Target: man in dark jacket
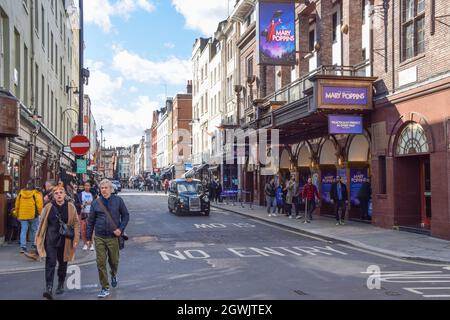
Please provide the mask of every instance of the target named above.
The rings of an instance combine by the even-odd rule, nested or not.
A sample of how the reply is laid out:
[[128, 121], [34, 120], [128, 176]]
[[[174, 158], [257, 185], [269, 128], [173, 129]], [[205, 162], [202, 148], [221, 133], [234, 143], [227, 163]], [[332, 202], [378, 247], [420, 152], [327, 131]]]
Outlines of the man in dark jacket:
[[[268, 216], [272, 216], [272, 215], [276, 216], [276, 204], [275, 200], [276, 194], [276, 189], [275, 185], [274, 178], [271, 178], [269, 182], [267, 182], [264, 189], [266, 198], [267, 210]], [[271, 215], [270, 210], [270, 209], [273, 205], [273, 211]]]
[[[344, 225], [344, 221], [346, 206], [348, 203], [347, 187], [341, 180], [341, 176], [336, 176], [336, 182], [332, 183], [330, 194], [331, 199], [331, 203], [335, 203], [335, 207], [336, 221], [337, 221], [336, 225]], [[341, 209], [341, 214], [339, 214], [339, 209]]]
[[97, 297], [103, 298], [109, 296], [109, 286], [107, 270], [107, 260], [109, 260], [109, 264], [111, 268], [111, 285], [114, 289], [117, 285], [117, 275], [119, 260], [119, 243], [118, 239], [123, 233], [129, 221], [129, 214], [123, 200], [118, 196], [112, 194], [113, 190], [112, 181], [105, 179], [100, 182], [101, 195], [91, 205], [90, 213], [88, 218], [87, 233], [87, 245], [90, 246], [94, 229], [95, 227], [95, 247], [97, 258], [97, 266], [102, 290]]
[[364, 220], [368, 219], [368, 213], [369, 201], [371, 197], [371, 189], [370, 178], [366, 178], [361, 187], [358, 193], [358, 200], [360, 201], [361, 211], [361, 219]]

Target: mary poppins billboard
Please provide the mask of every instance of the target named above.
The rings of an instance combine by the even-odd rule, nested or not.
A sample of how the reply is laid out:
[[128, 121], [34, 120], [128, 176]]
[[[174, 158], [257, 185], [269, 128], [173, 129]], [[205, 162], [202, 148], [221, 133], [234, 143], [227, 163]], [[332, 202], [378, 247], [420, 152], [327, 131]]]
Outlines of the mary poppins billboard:
[[257, 63], [265, 65], [295, 65], [296, 57], [295, 17], [295, 6], [294, 2], [289, 3], [285, 2], [264, 1], [260, 0], [258, 5], [257, 42], [257, 47], [259, 50], [259, 54], [257, 54]]

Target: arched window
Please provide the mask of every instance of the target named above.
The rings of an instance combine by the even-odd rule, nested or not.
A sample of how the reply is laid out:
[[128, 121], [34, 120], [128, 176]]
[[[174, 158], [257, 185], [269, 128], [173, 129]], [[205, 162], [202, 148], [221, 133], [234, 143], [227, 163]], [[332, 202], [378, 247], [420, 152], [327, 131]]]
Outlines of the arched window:
[[404, 128], [399, 137], [397, 143], [397, 147], [396, 151], [397, 155], [408, 155], [420, 153], [429, 153], [429, 148], [426, 135], [424, 129], [420, 124], [416, 123], [410, 123]]

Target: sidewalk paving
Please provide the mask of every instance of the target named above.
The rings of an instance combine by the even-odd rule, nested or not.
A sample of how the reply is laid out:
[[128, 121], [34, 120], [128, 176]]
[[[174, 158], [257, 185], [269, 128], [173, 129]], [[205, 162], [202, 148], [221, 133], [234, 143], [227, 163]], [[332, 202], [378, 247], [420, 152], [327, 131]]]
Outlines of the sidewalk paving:
[[328, 240], [341, 242], [352, 245], [356, 247], [387, 255], [405, 259], [410, 259], [443, 264], [450, 263], [450, 241], [435, 238], [425, 235], [388, 229], [377, 227], [367, 223], [352, 221], [345, 221], [345, 226], [335, 226], [336, 222], [334, 218], [323, 216], [313, 215], [313, 222], [305, 224], [302, 220], [290, 219], [286, 216], [280, 215], [269, 217], [265, 207], [257, 206], [253, 205], [251, 210], [249, 204], [245, 204], [243, 209], [239, 203], [233, 204], [217, 203], [210, 206], [250, 217], [284, 227], [296, 230], [302, 233], [323, 238]]
[[[19, 243], [10, 244], [4, 243], [0, 248], [0, 274], [12, 273], [27, 272], [41, 270], [45, 270], [45, 259], [41, 259], [41, 261], [36, 261], [28, 258], [23, 254], [20, 253]], [[96, 260], [96, 256], [95, 251], [85, 251], [81, 250], [82, 245], [80, 245], [75, 254], [75, 259], [73, 262], [69, 262], [69, 265], [74, 264], [82, 264], [94, 261]]]

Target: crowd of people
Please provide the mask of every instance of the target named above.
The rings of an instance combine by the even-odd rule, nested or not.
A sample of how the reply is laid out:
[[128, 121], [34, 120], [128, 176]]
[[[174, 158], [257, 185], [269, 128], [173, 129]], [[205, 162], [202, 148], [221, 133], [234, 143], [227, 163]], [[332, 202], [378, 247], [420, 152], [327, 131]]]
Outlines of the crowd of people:
[[[291, 175], [290, 179], [285, 181], [281, 180], [276, 184], [273, 176], [266, 184], [264, 190], [268, 216], [277, 216], [277, 214], [287, 215], [290, 218], [303, 219], [309, 224], [313, 218], [313, 213], [320, 203], [321, 199], [318, 189], [312, 182], [312, 177], [308, 178], [306, 184], [302, 186], [296, 182], [295, 176]], [[331, 186], [330, 195], [330, 201], [333, 206], [336, 219], [336, 225], [344, 225], [346, 212], [349, 204], [347, 187], [341, 180], [340, 176], [337, 175]], [[366, 178], [362, 184], [357, 196], [360, 204], [361, 212], [360, 218], [366, 221], [369, 217], [368, 209], [371, 196], [371, 191], [370, 178]], [[304, 215], [299, 214], [303, 205]]]
[[119, 257], [119, 246], [129, 219], [129, 214], [123, 200], [113, 193], [113, 186], [111, 180], [105, 179], [100, 182], [92, 181], [87, 181], [79, 185], [72, 181], [66, 183], [62, 182], [46, 181], [42, 189], [35, 186], [32, 180], [27, 183], [26, 187], [18, 192], [16, 196], [10, 195], [8, 225], [11, 230], [10, 239], [19, 236], [20, 251], [25, 257], [38, 261], [45, 258], [45, 287], [43, 295], [46, 299], [53, 299], [53, 287], [56, 265], [58, 264], [57, 274], [58, 284], [55, 294], [63, 294], [68, 262], [73, 261], [80, 239], [83, 243], [82, 250], [96, 251], [99, 278], [102, 288], [98, 296], [102, 298], [109, 295], [109, 285], [107, 269], [110, 265], [111, 286], [116, 288]]

